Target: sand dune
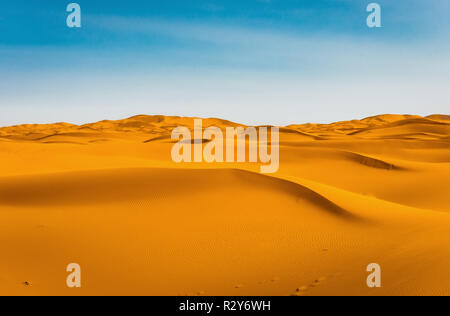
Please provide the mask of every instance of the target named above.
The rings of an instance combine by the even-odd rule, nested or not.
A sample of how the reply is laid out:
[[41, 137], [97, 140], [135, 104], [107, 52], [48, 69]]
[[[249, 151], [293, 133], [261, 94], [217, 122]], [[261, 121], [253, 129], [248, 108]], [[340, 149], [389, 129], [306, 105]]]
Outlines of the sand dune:
[[[174, 164], [171, 159], [171, 130], [179, 125], [193, 128], [193, 118], [139, 115], [125, 120], [99, 122], [80, 126], [69, 124], [26, 125], [0, 128], [0, 275], [0, 294], [15, 295], [389, 295], [450, 295], [450, 161], [450, 121], [446, 115], [433, 115], [426, 118], [408, 115], [386, 115], [339, 123], [293, 125], [280, 128], [280, 171], [270, 176], [259, 174], [258, 164]], [[66, 265], [72, 262], [78, 262], [83, 268], [83, 287], [79, 290], [66, 288]], [[366, 266], [373, 262], [379, 263], [383, 270], [383, 288], [370, 290], [366, 285]], [[220, 119], [203, 120], [203, 127], [245, 126]]]
[[88, 171], [28, 176], [11, 177], [0, 179], [0, 204], [6, 206], [52, 206], [110, 204], [114, 205], [121, 202], [134, 202], [170, 199], [193, 195], [210, 195], [210, 191], [227, 190], [231, 186], [236, 193], [242, 190], [248, 190], [249, 186], [258, 193], [266, 191], [288, 196], [298, 201], [302, 200], [314, 205], [332, 215], [350, 218], [355, 218], [353, 215], [314, 191], [296, 183], [284, 180], [235, 169], [213, 170], [165, 169], [119, 169], [115, 170]]

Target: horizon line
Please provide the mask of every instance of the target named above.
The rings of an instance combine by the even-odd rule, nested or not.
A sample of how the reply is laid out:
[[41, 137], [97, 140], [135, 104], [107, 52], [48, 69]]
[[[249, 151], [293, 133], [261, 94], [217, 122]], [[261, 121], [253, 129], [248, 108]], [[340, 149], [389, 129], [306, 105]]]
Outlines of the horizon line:
[[140, 117], [153, 117], [174, 118], [187, 119], [218, 120], [240, 125], [257, 127], [262, 126], [286, 127], [298, 125], [306, 125], [310, 124], [315, 125], [330, 125], [338, 123], [346, 122], [359, 121], [376, 118], [388, 116], [394, 116], [417, 117], [425, 118], [429, 119], [433, 117], [440, 116], [446, 117], [450, 120], [450, 114], [438, 114], [438, 113], [427, 115], [426, 116], [414, 114], [384, 113], [385, 114], [374, 115], [361, 118], [357, 118], [346, 120], [334, 121], [327, 123], [316, 123], [310, 122], [298, 123], [294, 123], [282, 126], [275, 125], [269, 124], [249, 125], [227, 119], [216, 117], [185, 116], [173, 115], [151, 114], [139, 114], [124, 118], [120, 119], [107, 119], [84, 123], [77, 124], [64, 121], [44, 123], [25, 123], [1, 126], [0, 125], [0, 129], [19, 127], [30, 126], [60, 125], [68, 125], [81, 127], [102, 122], [116, 122], [128, 120], [133, 119]]

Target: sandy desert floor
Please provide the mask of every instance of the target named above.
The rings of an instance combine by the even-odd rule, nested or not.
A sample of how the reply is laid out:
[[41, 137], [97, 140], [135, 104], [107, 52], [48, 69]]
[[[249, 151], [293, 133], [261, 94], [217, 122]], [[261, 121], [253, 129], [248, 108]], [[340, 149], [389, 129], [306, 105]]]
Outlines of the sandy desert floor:
[[[15, 126], [0, 129], [0, 295], [430, 295], [450, 295], [450, 116], [440, 115], [427, 117], [384, 115], [361, 120], [324, 125], [293, 125], [280, 129], [280, 170], [274, 175], [260, 175], [258, 164], [175, 164], [171, 159], [171, 130], [178, 125], [193, 126], [191, 118], [139, 116], [120, 121], [106, 121], [80, 126], [65, 124]], [[66, 288], [66, 266], [74, 261], [82, 267], [82, 289]], [[366, 266], [376, 262], [382, 267], [382, 288], [371, 289], [366, 286]], [[223, 127], [237, 124], [217, 119], [207, 119], [203, 125]]]

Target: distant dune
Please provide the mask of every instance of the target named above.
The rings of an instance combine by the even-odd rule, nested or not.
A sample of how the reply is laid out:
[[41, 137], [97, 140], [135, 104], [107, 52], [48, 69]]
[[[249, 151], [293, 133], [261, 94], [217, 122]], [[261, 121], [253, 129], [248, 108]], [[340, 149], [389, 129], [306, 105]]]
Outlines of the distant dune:
[[[4, 127], [0, 129], [0, 286], [1, 295], [401, 295], [450, 295], [450, 116], [385, 115], [338, 123], [292, 125], [280, 128], [280, 170], [271, 176], [259, 174], [258, 164], [248, 163], [202, 164], [174, 164], [171, 159], [171, 131], [178, 126], [193, 128], [194, 118], [139, 115], [120, 121], [103, 121], [79, 126], [66, 123]], [[76, 290], [66, 288], [66, 265], [74, 261], [82, 266], [83, 288]], [[366, 285], [367, 265], [374, 262], [381, 265], [383, 288], [370, 290]], [[203, 119], [203, 127], [217, 126], [222, 129], [244, 125], [214, 118]]]

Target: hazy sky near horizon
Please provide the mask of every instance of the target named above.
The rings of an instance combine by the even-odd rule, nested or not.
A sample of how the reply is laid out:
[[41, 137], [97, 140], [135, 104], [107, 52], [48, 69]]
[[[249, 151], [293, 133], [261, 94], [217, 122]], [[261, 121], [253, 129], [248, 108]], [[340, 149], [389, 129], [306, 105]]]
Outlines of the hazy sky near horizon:
[[[106, 119], [119, 119], [138, 114], [155, 114], [212, 117], [218, 117], [248, 124], [270, 124], [285, 125], [294, 123], [339, 121], [387, 113], [428, 115], [436, 113], [450, 114], [450, 0], [266, 0], [130, 0], [126, 1], [78, 0], [82, 11], [82, 27], [70, 29], [66, 24], [66, 6], [73, 1], [51, 0], [3, 0], [0, 4], [0, 125], [55, 122], [85, 123]], [[368, 28], [366, 6], [372, 2], [380, 3], [382, 10], [382, 28]]]

